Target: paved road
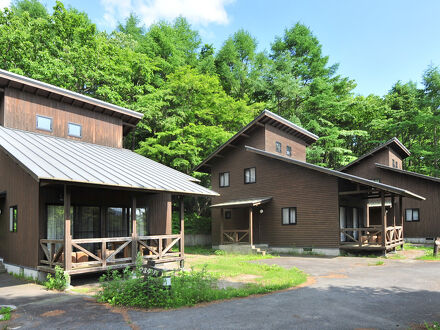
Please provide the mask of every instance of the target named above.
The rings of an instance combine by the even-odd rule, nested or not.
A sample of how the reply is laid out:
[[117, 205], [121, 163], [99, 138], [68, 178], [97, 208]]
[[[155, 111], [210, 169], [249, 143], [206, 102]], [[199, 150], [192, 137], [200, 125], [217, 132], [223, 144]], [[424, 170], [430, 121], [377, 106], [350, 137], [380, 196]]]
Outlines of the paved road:
[[[209, 304], [195, 308], [187, 308], [162, 312], [151, 312], [128, 309], [124, 310], [113, 309], [94, 303], [93, 300], [78, 296], [48, 293], [35, 286], [28, 284], [26, 289], [17, 284], [11, 294], [11, 287], [2, 287], [2, 275], [0, 275], [0, 303], [16, 303], [19, 307], [17, 311], [18, 318], [10, 324], [24, 327], [51, 328], [83, 328], [94, 329], [109, 328], [122, 329], [126, 328], [207, 329], [336, 329], [374, 328], [379, 329], [408, 328], [428, 322], [440, 321], [440, 262], [428, 262], [412, 260], [386, 260], [383, 266], [372, 266], [377, 259], [340, 257], [331, 259], [323, 258], [282, 257], [263, 261], [268, 264], [277, 264], [287, 268], [296, 267], [310, 274], [309, 284], [304, 287], [268, 295]], [[5, 296], [7, 289], [9, 294]]]

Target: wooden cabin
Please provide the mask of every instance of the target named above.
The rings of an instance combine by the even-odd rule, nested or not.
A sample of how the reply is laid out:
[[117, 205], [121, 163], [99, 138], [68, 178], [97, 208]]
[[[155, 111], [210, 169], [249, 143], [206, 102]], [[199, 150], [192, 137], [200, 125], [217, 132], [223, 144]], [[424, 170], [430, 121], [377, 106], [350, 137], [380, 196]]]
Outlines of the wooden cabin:
[[[342, 249], [389, 251], [403, 244], [403, 200], [424, 200], [423, 197], [404, 189], [315, 165], [306, 162], [306, 148], [318, 139], [316, 135], [265, 109], [261, 114], [203, 161], [195, 170], [210, 173], [213, 190], [217, 191], [221, 195], [212, 198], [212, 238], [214, 247], [227, 248], [242, 245], [267, 247], [276, 251], [309, 251], [327, 254], [338, 255]], [[368, 202], [378, 199], [380, 203], [380, 214], [382, 221], [377, 224], [371, 223], [367, 211]], [[386, 221], [388, 200], [393, 201], [388, 214], [393, 214], [391, 224]]]
[[[133, 266], [138, 252], [142, 254], [145, 263], [184, 262], [183, 196], [216, 196], [215, 192], [196, 184], [199, 180], [122, 148], [122, 140], [142, 118], [142, 114], [111, 104], [15, 74], [0, 69], [0, 256], [9, 271], [20, 271], [36, 278], [37, 271], [52, 272], [57, 264], [70, 274], [76, 274]], [[178, 199], [180, 203], [181, 233], [175, 235], [171, 232], [172, 203]]]
[[[403, 169], [403, 160], [411, 155], [408, 150], [397, 138], [393, 138], [368, 152], [349, 164], [341, 168], [340, 171], [370, 179], [379, 182], [407, 189], [426, 197], [425, 201], [410, 199], [405, 199], [403, 203], [405, 227], [404, 232], [406, 240], [417, 243], [432, 243], [434, 239], [440, 235], [440, 179], [413, 172], [407, 171]], [[376, 224], [379, 220], [379, 210], [377, 201], [368, 204], [371, 221]], [[388, 219], [390, 222], [390, 215]]]

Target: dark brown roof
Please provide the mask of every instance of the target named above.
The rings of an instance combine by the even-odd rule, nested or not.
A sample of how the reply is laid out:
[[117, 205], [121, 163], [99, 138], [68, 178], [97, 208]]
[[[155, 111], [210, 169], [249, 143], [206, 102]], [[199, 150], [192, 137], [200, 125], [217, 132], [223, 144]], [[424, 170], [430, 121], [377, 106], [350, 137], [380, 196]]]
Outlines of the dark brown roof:
[[200, 171], [207, 167], [207, 163], [220, 152], [224, 149], [229, 146], [235, 141], [244, 135], [245, 135], [257, 127], [266, 124], [276, 127], [285, 132], [301, 139], [308, 145], [309, 145], [318, 140], [318, 136], [297, 125], [270, 111], [264, 109], [264, 111], [232, 137], [225, 143], [219, 147], [201, 163], [193, 170]]
[[406, 175], [408, 175], [435, 182], [440, 183], [440, 178], [429, 176], [418, 173], [400, 169], [391, 167], [383, 164], [376, 163], [375, 166], [380, 168], [383, 169], [392, 171]]
[[339, 171], [343, 171], [348, 168], [366, 158], [373, 155], [379, 151], [380, 151], [385, 148], [389, 147], [391, 148], [399, 154], [402, 159], [404, 159], [409, 156], [410, 156], [410, 151], [395, 137], [393, 137], [393, 138], [382, 144], [371, 150], [350, 163], [340, 168]]
[[258, 154], [296, 165], [313, 170], [326, 174], [350, 181], [356, 183], [371, 187], [383, 191], [403, 196], [420, 200], [425, 200], [425, 198], [409, 191], [396, 187], [377, 182], [345, 173], [338, 171], [333, 170], [323, 167], [294, 159], [282, 156], [278, 154], [273, 153], [255, 148], [246, 145], [245, 150], [251, 152]]
[[135, 125], [142, 119], [143, 114], [135, 111], [112, 104], [74, 92], [49, 84], [10, 72], [0, 69], [0, 88], [4, 88], [11, 87], [19, 89], [58, 101], [84, 108], [89, 110], [108, 114], [109, 115], [121, 118], [123, 122], [129, 125]]

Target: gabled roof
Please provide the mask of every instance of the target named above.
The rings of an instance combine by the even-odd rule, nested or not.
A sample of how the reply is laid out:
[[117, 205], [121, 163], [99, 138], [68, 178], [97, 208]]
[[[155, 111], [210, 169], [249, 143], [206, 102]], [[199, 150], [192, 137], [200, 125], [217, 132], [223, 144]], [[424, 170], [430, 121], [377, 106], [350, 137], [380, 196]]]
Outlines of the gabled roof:
[[412, 198], [420, 200], [425, 200], [425, 198], [409, 191], [396, 187], [380, 183], [370, 180], [345, 173], [333, 170], [327, 168], [286, 157], [280, 155], [248, 146], [245, 146], [246, 151], [252, 152], [260, 155], [280, 160], [289, 163], [320, 172], [329, 175], [333, 176], [353, 182], [368, 186], [374, 188], [406, 197]]
[[126, 149], [109, 147], [77, 141], [36, 133], [7, 128], [0, 126], [0, 148], [14, 160], [37, 181], [49, 181], [68, 182], [130, 188], [139, 190], [171, 192], [178, 194], [184, 194], [214, 196], [219, 196], [216, 192], [194, 183], [197, 179], [135, 153]]
[[272, 112], [268, 110], [264, 110], [264, 111], [232, 137], [225, 143], [219, 147], [200, 164], [193, 170], [199, 171], [206, 167], [208, 162], [219, 153], [224, 149], [231, 145], [235, 141], [241, 137], [246, 135], [254, 129], [259, 126], [267, 124], [278, 128], [287, 133], [297, 137], [301, 139], [308, 145], [309, 145], [318, 140], [318, 136], [295, 124]]
[[377, 163], [374, 165], [379, 168], [392, 171], [406, 175], [412, 176], [431, 181], [435, 182], [440, 183], [440, 178], [429, 176], [418, 173], [400, 169], [385, 165]]
[[20, 75], [4, 70], [0, 69], [0, 88], [12, 87], [62, 102], [85, 108], [89, 110], [104, 113], [121, 118], [124, 122], [135, 126], [143, 116], [141, 113], [106, 102], [77, 93], [49, 84]]
[[395, 137], [393, 137], [393, 138], [371, 150], [350, 163], [340, 168], [339, 171], [343, 171], [348, 168], [366, 158], [375, 154], [385, 148], [391, 148], [400, 155], [401, 158], [404, 159], [410, 156], [410, 151]]
[[233, 200], [216, 204], [210, 206], [211, 208], [226, 207], [235, 208], [239, 207], [252, 206], [257, 206], [268, 202], [272, 200], [272, 197], [262, 197], [260, 198], [250, 198], [237, 200]]

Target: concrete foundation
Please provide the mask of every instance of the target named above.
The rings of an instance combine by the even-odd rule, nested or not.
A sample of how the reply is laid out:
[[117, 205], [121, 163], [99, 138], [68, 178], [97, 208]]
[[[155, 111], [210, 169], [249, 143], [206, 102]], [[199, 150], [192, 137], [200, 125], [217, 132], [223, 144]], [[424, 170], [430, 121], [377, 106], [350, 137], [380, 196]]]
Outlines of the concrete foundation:
[[185, 246], [208, 246], [212, 244], [211, 234], [186, 234], [185, 232]]
[[15, 265], [6, 263], [3, 263], [8, 273], [11, 273], [17, 275], [22, 276], [43, 282], [46, 281], [47, 275], [47, 273], [30, 268]]
[[316, 254], [328, 256], [339, 256], [340, 252], [339, 248], [313, 248], [291, 247], [272, 247], [272, 246], [267, 249], [268, 253], [276, 253], [287, 254], [291, 253], [296, 254], [305, 254], [303, 255], [312, 254]]
[[434, 242], [434, 238], [404, 238], [405, 243], [422, 244], [433, 244]]

